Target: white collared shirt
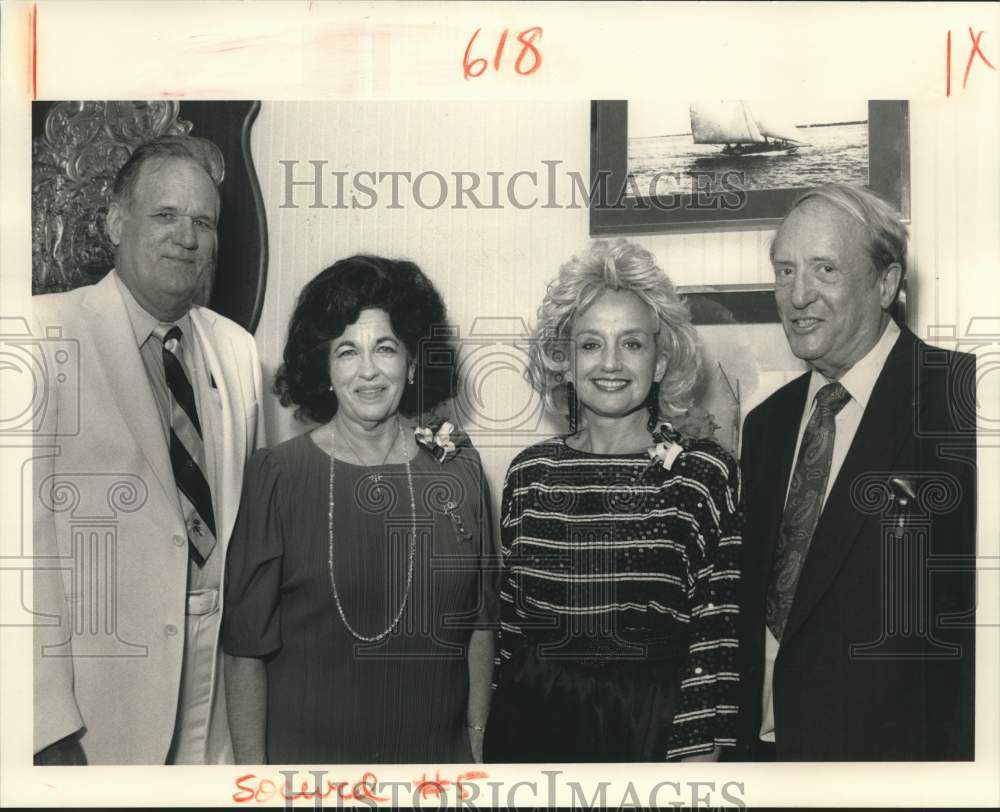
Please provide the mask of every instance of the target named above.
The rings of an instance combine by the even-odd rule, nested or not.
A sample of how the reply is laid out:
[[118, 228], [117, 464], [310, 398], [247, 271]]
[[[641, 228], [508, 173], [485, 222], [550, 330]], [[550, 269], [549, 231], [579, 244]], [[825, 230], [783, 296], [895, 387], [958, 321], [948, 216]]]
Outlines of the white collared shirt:
[[[887, 359], [902, 331], [891, 317], [882, 335], [869, 352], [845, 373], [839, 380], [851, 397], [835, 418], [836, 431], [832, 453], [831, 466], [824, 496], [824, 503], [829, 494], [852, 443], [875, 385]], [[762, 697], [762, 722], [759, 735], [763, 741], [774, 742], [773, 678], [774, 666], [780, 644], [769, 629], [765, 627], [765, 669]], [[805, 430], [815, 407], [815, 396], [820, 389], [831, 381], [814, 369], [809, 381], [804, 411], [800, 423], [793, 461], [793, 471]], [[786, 500], [792, 479], [790, 475], [786, 488]]]

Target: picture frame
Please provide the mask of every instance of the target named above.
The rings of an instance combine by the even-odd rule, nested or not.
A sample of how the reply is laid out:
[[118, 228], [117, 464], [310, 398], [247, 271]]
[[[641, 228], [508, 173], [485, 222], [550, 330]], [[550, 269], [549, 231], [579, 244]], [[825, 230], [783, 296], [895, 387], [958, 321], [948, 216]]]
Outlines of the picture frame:
[[750, 410], [783, 385], [807, 370], [806, 365], [791, 353], [780, 323], [774, 297], [773, 285], [720, 285], [680, 287], [678, 291], [685, 299], [698, 335], [702, 369], [692, 405], [693, 411], [715, 426], [715, 439], [732, 454], [738, 455], [743, 420]]
[[[807, 364], [792, 354], [778, 315], [773, 285], [745, 284], [744, 285], [684, 286], [678, 288], [689, 309], [699, 340], [702, 362], [702, 373], [694, 395], [693, 407], [702, 418], [715, 425], [715, 439], [735, 456], [739, 454], [743, 420], [750, 411], [779, 388], [809, 370]], [[890, 311], [893, 318], [899, 325], [906, 325], [906, 287], [904, 282]]]
[[[591, 105], [591, 178], [590, 235], [594, 237], [616, 235], [643, 234], [714, 229], [763, 228], [775, 226], [797, 196], [807, 186], [783, 188], [743, 189], [724, 183], [720, 189], [652, 197], [629, 194], [641, 190], [630, 177], [628, 166], [628, 100], [592, 100]], [[909, 220], [909, 108], [906, 100], [868, 101], [868, 187], [895, 207], [905, 221]]]
[[188, 100], [119, 101], [81, 100], [32, 102], [32, 294], [56, 293], [99, 281], [114, 264], [114, 251], [105, 228], [113, 180], [118, 170], [138, 145], [164, 135], [191, 135], [210, 139], [221, 151], [225, 160], [225, 178], [219, 189], [221, 217], [217, 229], [217, 250], [214, 273], [194, 300], [231, 319], [253, 333], [261, 317], [267, 281], [268, 257], [266, 213], [250, 145], [252, 129], [260, 110], [260, 100], [216, 101]]

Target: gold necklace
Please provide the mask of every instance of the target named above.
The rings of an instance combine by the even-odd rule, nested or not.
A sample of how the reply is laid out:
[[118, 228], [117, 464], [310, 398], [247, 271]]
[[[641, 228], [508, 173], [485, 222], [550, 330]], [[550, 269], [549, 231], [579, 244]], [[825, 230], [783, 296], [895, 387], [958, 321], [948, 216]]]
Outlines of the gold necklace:
[[[330, 426], [328, 535], [328, 564], [333, 598], [341, 619], [348, 631], [356, 638], [364, 642], [377, 642], [386, 637], [398, 624], [405, 609], [411, 589], [414, 570], [416, 543], [416, 520], [415, 499], [409, 453], [405, 461], [411, 509], [411, 534], [409, 547], [407, 580], [402, 601], [398, 611], [391, 623], [385, 630], [374, 636], [365, 636], [354, 629], [347, 619], [337, 589], [334, 571], [334, 468], [335, 436], [332, 420]], [[403, 436], [402, 424], [399, 424], [399, 437]]]
[[[376, 471], [368, 475], [374, 484], [373, 490], [376, 496], [381, 496], [382, 490], [382, 472]], [[393, 441], [385, 455], [379, 467], [384, 467], [396, 444], [402, 437], [402, 426], [397, 416], [397, 422], [398, 432], [397, 436]], [[349, 447], [361, 465], [368, 467], [351, 440], [349, 433], [345, 431], [344, 436], [348, 443]], [[332, 423], [331, 425], [331, 438], [332, 436]]]

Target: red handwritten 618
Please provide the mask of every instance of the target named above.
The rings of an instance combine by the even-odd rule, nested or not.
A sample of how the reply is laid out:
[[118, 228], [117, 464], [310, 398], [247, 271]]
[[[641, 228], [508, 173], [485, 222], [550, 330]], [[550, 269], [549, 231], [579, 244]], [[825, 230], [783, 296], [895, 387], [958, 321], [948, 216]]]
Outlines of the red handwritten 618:
[[[514, 65], [515, 72], [520, 75], [530, 75], [539, 69], [543, 60], [541, 52], [534, 43], [541, 38], [543, 31], [541, 27], [535, 26], [524, 30], [517, 34], [516, 39], [520, 46]], [[471, 58], [473, 46], [482, 29], [476, 29], [468, 42], [463, 58], [463, 79], [476, 78], [484, 74], [489, 66], [487, 59], [481, 57]], [[505, 28], [499, 37], [492, 61], [493, 70], [499, 72], [503, 55], [510, 30]]]

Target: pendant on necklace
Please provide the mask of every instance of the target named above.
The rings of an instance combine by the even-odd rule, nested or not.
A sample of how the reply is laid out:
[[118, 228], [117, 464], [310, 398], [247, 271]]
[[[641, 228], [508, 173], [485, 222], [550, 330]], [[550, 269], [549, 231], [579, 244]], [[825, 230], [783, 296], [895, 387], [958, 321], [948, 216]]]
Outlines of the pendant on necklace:
[[451, 520], [456, 533], [460, 542], [468, 542], [472, 540], [473, 534], [466, 529], [462, 517], [458, 511], [459, 503], [452, 501], [448, 501], [445, 505], [445, 513]]

